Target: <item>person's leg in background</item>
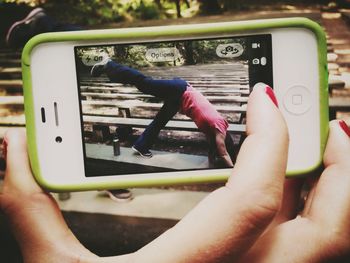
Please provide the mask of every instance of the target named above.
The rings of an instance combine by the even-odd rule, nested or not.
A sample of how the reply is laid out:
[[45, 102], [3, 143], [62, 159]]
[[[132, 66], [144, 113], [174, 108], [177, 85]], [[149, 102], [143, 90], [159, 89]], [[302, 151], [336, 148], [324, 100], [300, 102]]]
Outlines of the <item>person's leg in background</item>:
[[94, 65], [91, 71], [91, 75], [94, 77], [97, 77], [104, 73], [105, 73], [111, 82], [118, 83], [134, 85], [136, 86], [136, 84], [142, 82], [142, 80], [146, 78], [147, 77], [140, 72], [140, 71], [118, 63], [114, 61], [110, 58], [106, 58], [106, 59]]
[[133, 145], [133, 149], [139, 153], [142, 157], [152, 158], [152, 153], [148, 150], [151, 148], [158, 137], [160, 132], [173, 117], [178, 111], [180, 106], [180, 100], [168, 100], [164, 102], [162, 107], [155, 117], [153, 121], [149, 124]]
[[186, 91], [188, 84], [185, 80], [179, 78], [169, 79], [154, 79], [151, 77], [146, 76], [136, 69], [131, 68], [127, 66], [114, 62], [109, 57], [104, 60], [94, 65], [91, 71], [91, 75], [95, 77], [99, 76], [103, 73], [105, 73], [111, 82], [133, 85], [143, 93], [151, 95], [164, 100], [176, 100], [181, 99], [183, 93]]
[[57, 21], [53, 18], [45, 13], [44, 9], [40, 8], [35, 8], [23, 19], [15, 22], [9, 29], [7, 33], [6, 38], [7, 45], [13, 48], [19, 48], [23, 47], [30, 38], [41, 33], [52, 32], [67, 31], [71, 31], [82, 30], [82, 28], [78, 26], [69, 24], [61, 23]]
[[186, 91], [188, 83], [182, 79], [169, 79], [165, 80], [161, 79], [155, 79], [146, 76], [137, 70], [117, 63], [108, 58], [103, 61], [94, 65], [91, 71], [91, 75], [96, 77], [101, 75], [104, 72], [112, 82], [127, 84], [136, 86], [143, 93], [151, 95], [164, 100], [164, 104], [154, 119], [137, 140], [132, 148], [142, 156], [147, 158], [151, 158], [152, 154], [149, 150], [152, 146], [157, 138], [161, 130], [165, 127], [168, 122], [179, 110], [183, 93]]
[[182, 94], [186, 91], [188, 84], [185, 80], [179, 78], [169, 79], [154, 79], [147, 77], [135, 86], [144, 93], [149, 94], [162, 99], [167, 100], [182, 100]]

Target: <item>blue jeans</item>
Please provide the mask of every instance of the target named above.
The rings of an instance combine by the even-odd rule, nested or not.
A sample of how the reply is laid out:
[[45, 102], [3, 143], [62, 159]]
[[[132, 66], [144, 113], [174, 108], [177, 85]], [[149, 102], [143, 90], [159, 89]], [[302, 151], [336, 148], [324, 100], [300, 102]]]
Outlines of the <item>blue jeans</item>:
[[144, 151], [150, 149], [158, 137], [160, 132], [178, 111], [181, 103], [183, 93], [186, 91], [188, 83], [185, 80], [178, 78], [168, 80], [156, 79], [146, 76], [137, 70], [111, 61], [109, 61], [105, 67], [105, 72], [110, 80], [113, 82], [133, 85], [143, 93], [151, 95], [164, 100], [164, 104], [151, 123], [147, 126], [145, 130], [133, 145], [138, 149]]

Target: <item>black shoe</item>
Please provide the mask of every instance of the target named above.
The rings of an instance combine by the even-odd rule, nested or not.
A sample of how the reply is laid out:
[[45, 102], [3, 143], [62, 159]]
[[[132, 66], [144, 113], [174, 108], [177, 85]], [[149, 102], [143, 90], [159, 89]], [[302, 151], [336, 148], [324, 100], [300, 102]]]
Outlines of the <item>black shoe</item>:
[[133, 148], [132, 149], [136, 152], [141, 156], [145, 158], [152, 158], [153, 155], [149, 150], [137, 148], [137, 146], [135, 145], [131, 147]]
[[110, 61], [110, 58], [106, 57], [108, 58], [106, 58], [100, 62], [96, 63], [92, 68], [90, 72], [90, 75], [93, 77], [97, 77], [101, 76], [102, 73], [104, 73], [106, 64]]
[[8, 46], [13, 47], [19, 47], [24, 46], [25, 43], [32, 37], [36, 34], [37, 34], [33, 29], [31, 25], [32, 24], [41, 17], [46, 16], [45, 11], [41, 8], [35, 8], [23, 19], [16, 22], [11, 26], [7, 33], [6, 38], [6, 42]]
[[106, 190], [107, 193], [111, 200], [118, 202], [127, 202], [132, 200], [133, 198], [132, 193], [130, 190], [126, 189], [117, 189], [115, 190]]

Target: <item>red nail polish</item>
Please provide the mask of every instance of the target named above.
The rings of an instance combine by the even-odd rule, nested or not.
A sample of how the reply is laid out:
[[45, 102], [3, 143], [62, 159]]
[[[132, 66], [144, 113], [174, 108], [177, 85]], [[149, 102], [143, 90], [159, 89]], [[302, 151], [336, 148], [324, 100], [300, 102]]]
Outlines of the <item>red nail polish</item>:
[[2, 144], [2, 154], [5, 160], [6, 160], [7, 156], [7, 146], [8, 144], [6, 138], [4, 138]]
[[268, 95], [272, 101], [276, 106], [277, 108], [278, 106], [278, 102], [274, 93], [274, 92], [271, 87], [267, 86], [266, 85], [265, 92]]
[[341, 120], [340, 119], [339, 124], [340, 126], [346, 134], [350, 137], [350, 130], [348, 126], [345, 121]]

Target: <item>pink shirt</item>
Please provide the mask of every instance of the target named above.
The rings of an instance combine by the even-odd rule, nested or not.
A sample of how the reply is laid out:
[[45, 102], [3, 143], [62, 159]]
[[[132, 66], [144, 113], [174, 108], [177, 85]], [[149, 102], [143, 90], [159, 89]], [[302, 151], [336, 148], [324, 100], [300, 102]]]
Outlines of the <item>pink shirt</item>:
[[195, 123], [200, 131], [201, 131], [207, 135], [211, 135], [215, 134], [215, 129], [224, 134], [225, 136], [228, 128], [228, 122], [220, 115], [209, 101], [198, 91], [193, 88], [189, 85], [184, 93], [182, 97], [182, 103], [180, 107], [180, 113], [184, 114], [192, 119]]

